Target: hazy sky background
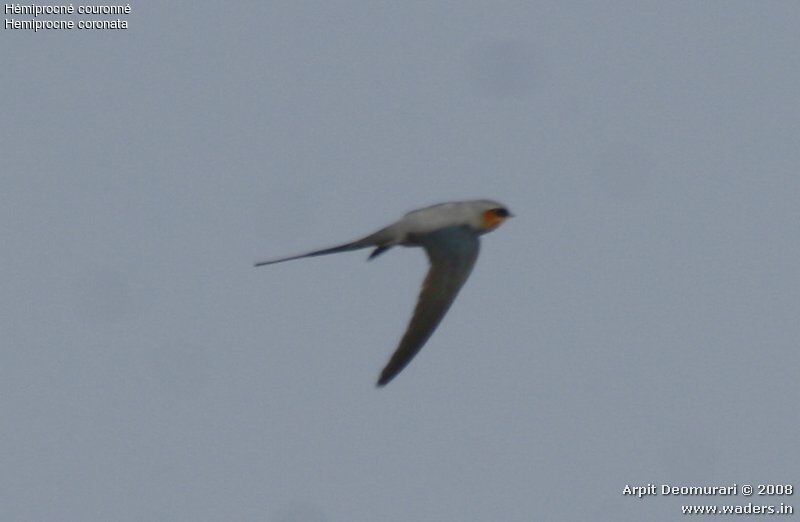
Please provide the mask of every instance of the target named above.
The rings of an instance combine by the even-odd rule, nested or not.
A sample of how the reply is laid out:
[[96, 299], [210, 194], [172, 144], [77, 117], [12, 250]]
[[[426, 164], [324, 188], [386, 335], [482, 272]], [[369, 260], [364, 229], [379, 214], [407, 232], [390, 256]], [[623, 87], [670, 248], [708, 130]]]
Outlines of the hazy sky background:
[[[800, 334], [800, 3], [789, 1], [634, 2], [135, 2], [128, 31], [0, 31], [1, 150], [0, 231], [0, 518], [4, 521], [266, 520], [271, 522], [616, 520], [678, 520], [681, 504], [791, 504], [800, 511], [800, 497], [625, 498], [624, 485], [800, 484], [798, 350]], [[499, 199], [518, 216], [485, 240], [475, 271], [437, 333], [410, 366], [384, 390], [373, 383], [405, 328], [427, 265], [423, 251], [397, 248], [368, 264], [365, 251], [254, 269], [251, 262], [352, 240], [428, 203], [483, 197]]]

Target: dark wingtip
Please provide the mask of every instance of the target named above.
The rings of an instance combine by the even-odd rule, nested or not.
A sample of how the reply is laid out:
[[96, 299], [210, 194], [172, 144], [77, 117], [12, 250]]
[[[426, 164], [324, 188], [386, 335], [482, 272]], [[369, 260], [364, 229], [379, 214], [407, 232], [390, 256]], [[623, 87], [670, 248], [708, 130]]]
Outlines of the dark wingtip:
[[383, 387], [391, 381], [394, 376], [392, 375], [388, 375], [384, 372], [385, 373], [382, 373], [379, 379], [376, 384], [377, 389], [378, 388], [382, 388]]

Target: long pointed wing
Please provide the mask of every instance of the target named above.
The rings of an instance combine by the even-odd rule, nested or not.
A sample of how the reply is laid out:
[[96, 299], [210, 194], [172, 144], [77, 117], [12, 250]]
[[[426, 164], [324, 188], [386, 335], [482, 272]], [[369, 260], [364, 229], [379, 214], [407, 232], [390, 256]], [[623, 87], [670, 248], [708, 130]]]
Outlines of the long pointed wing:
[[376, 385], [384, 386], [396, 376], [411, 360], [419, 351], [432, 334], [450, 307], [456, 296], [471, 272], [479, 252], [479, 238], [465, 227], [454, 227], [441, 230], [427, 235], [419, 240], [427, 252], [431, 265], [423, 284], [419, 298], [410, 323], [398, 347], [382, 372]]

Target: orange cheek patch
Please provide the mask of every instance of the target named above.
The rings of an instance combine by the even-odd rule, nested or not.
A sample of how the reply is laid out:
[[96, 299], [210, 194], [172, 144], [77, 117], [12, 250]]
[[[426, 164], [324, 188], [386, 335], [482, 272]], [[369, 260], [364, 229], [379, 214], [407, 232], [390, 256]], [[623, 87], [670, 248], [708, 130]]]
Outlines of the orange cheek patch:
[[486, 228], [494, 228], [501, 224], [504, 219], [491, 211], [487, 211], [482, 214], [482, 219], [483, 223]]

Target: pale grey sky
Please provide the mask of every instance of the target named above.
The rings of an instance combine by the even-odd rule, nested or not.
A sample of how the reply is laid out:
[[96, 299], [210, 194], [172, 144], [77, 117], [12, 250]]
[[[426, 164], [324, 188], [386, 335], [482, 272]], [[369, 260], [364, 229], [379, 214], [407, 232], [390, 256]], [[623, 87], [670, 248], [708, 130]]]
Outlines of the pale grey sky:
[[[800, 504], [795, 497], [632, 498], [621, 495], [625, 485], [793, 484], [798, 488], [800, 288], [800, 4], [793, 2], [267, 2], [134, 2], [127, 31], [0, 31], [1, 184], [0, 517], [3, 521], [267, 520], [277, 522], [615, 520], [678, 520], [681, 504]], [[410, 366], [384, 390], [373, 385], [406, 325], [427, 265], [422, 251], [397, 248], [368, 264], [364, 251], [254, 269], [251, 262], [348, 241], [392, 221], [408, 210], [436, 202], [481, 197], [503, 200], [518, 217], [485, 239], [475, 271], [436, 334]]]

